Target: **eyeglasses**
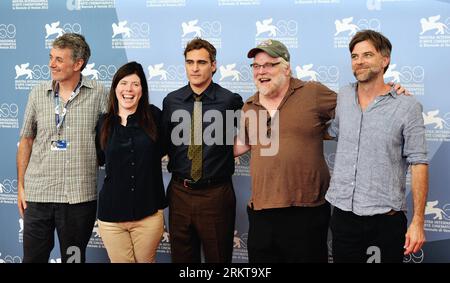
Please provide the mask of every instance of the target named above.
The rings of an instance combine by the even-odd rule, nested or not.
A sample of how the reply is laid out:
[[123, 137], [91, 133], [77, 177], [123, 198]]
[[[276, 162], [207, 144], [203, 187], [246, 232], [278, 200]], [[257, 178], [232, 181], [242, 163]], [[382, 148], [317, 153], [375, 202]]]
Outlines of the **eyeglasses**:
[[262, 67], [263, 69], [270, 70], [275, 67], [275, 66], [280, 64], [282, 62], [278, 62], [274, 63], [266, 63], [262, 65], [255, 63], [250, 64], [250, 67], [252, 67], [253, 71], [257, 71]]

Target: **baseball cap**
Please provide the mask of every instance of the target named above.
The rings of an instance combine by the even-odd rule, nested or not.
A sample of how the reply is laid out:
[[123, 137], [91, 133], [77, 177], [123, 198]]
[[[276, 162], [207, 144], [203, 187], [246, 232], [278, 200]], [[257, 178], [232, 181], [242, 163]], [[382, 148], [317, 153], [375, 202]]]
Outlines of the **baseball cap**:
[[252, 58], [256, 56], [256, 54], [262, 51], [266, 52], [269, 55], [274, 58], [281, 57], [287, 61], [288, 63], [290, 60], [290, 56], [289, 52], [287, 48], [282, 42], [275, 40], [270, 39], [261, 42], [254, 48], [249, 51], [247, 55], [248, 58]]

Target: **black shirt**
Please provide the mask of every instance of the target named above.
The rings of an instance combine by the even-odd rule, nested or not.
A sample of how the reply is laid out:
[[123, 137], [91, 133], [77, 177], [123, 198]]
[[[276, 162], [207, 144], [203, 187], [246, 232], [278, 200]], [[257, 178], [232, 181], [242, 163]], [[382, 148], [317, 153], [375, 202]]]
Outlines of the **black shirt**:
[[[219, 111], [223, 118], [222, 133], [223, 141], [221, 145], [219, 144], [206, 145], [204, 139], [202, 146], [203, 167], [201, 180], [213, 178], [231, 177], [234, 172], [234, 161], [232, 139], [230, 144], [226, 144], [227, 131], [229, 136], [234, 136], [235, 130], [234, 126], [226, 128], [226, 110], [236, 111], [242, 108], [243, 102], [241, 96], [226, 89], [215, 83], [211, 83], [208, 87], [202, 94], [202, 110], [203, 116], [207, 110], [214, 110]], [[168, 94], [163, 101], [163, 108], [162, 129], [169, 156], [168, 170], [174, 174], [182, 178], [190, 178], [191, 174], [191, 160], [188, 159], [188, 144], [175, 145], [171, 138], [172, 129], [184, 121], [171, 122], [172, 114], [177, 110], [185, 110], [192, 116], [194, 101], [194, 93], [190, 86], [188, 85]], [[211, 119], [211, 122], [203, 122], [203, 131], [216, 120]], [[189, 140], [190, 134], [190, 128], [187, 132], [183, 133]], [[175, 128], [176, 132], [179, 128]], [[236, 125], [236, 120], [233, 124]]]
[[[120, 117], [116, 115], [104, 152], [100, 147], [100, 130], [103, 124], [105, 115], [100, 116], [96, 129], [96, 146], [99, 165], [105, 164], [106, 174], [103, 186], [99, 194], [98, 218], [103, 221], [112, 222], [119, 222], [140, 220], [167, 206], [162, 176], [161, 161], [163, 152], [160, 138], [154, 143], [146, 132], [139, 126], [136, 115], [128, 115], [126, 127], [120, 124]], [[161, 117], [161, 110], [150, 104], [150, 110], [156, 125], [159, 125]]]

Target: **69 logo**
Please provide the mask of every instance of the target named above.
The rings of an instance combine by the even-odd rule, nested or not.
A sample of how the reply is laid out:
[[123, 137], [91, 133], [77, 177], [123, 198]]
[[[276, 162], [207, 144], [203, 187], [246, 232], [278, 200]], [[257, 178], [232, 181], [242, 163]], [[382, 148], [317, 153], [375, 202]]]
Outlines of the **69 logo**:
[[18, 114], [18, 105], [14, 103], [10, 104], [4, 103], [0, 105], [0, 118], [17, 118]]
[[4, 179], [2, 183], [0, 183], [0, 193], [17, 193], [17, 180], [13, 179], [13, 180], [8, 179]]
[[13, 24], [0, 24], [0, 39], [10, 39], [15, 38], [16, 34], [16, 26]]

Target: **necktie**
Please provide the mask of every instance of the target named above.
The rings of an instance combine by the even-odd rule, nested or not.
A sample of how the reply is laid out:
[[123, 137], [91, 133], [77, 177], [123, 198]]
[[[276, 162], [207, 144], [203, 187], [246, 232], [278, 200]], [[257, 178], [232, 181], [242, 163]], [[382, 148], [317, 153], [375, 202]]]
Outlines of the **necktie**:
[[195, 100], [193, 112], [191, 120], [191, 141], [188, 150], [188, 158], [192, 161], [191, 168], [191, 176], [194, 181], [198, 181], [202, 175], [202, 104], [201, 100], [202, 96], [193, 95]]

